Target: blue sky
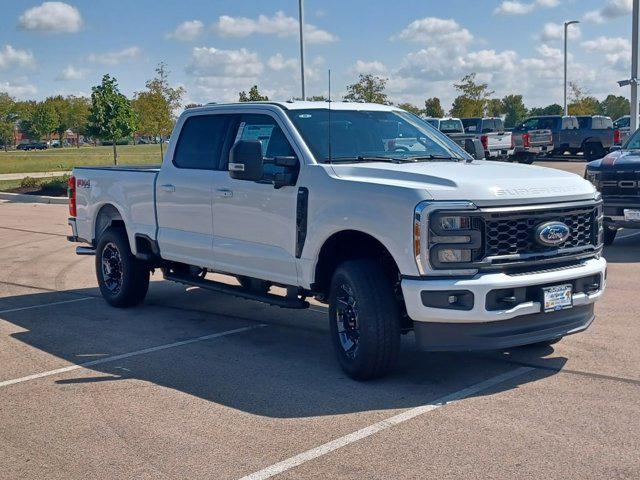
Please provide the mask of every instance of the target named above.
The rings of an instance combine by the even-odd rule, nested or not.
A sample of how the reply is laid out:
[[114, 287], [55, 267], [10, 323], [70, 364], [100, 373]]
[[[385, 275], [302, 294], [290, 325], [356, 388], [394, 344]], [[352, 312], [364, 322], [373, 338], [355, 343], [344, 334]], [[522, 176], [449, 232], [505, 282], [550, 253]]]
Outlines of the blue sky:
[[[510, 93], [522, 93], [528, 106], [562, 103], [562, 21], [569, 19], [581, 20], [579, 27], [572, 27], [570, 78], [598, 98], [610, 93], [628, 95], [627, 89], [619, 89], [614, 81], [629, 77], [631, 14], [631, 0], [398, 0], [394, 2], [306, 0], [308, 94], [326, 94], [327, 68], [331, 68], [335, 94], [341, 95], [359, 73], [375, 73], [388, 79], [388, 91], [393, 101], [421, 104], [426, 97], [439, 96], [447, 109], [455, 93], [451, 84], [473, 70], [500, 96]], [[237, 92], [256, 84], [273, 99], [286, 99], [300, 94], [297, 25], [297, 0], [244, 1], [202, 0], [165, 1], [139, 0], [82, 0], [46, 3], [20, 0], [3, 6], [0, 22], [0, 89], [20, 98], [42, 98], [55, 94], [87, 95], [105, 72], [116, 76], [124, 93], [129, 95], [144, 88], [144, 81], [152, 76], [155, 65], [162, 60], [170, 66], [172, 83], [186, 87], [186, 102], [228, 101], [237, 99]]]

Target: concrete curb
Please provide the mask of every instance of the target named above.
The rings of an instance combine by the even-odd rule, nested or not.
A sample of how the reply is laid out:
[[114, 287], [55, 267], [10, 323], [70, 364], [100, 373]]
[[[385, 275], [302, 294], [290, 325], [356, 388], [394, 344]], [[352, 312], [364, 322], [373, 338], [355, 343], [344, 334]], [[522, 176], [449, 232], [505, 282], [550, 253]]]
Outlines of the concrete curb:
[[6, 200], [10, 202], [19, 203], [28, 203], [51, 204], [63, 204], [67, 205], [68, 201], [67, 197], [55, 197], [39, 195], [34, 195], [24, 194], [5, 192], [0, 192], [0, 200]]

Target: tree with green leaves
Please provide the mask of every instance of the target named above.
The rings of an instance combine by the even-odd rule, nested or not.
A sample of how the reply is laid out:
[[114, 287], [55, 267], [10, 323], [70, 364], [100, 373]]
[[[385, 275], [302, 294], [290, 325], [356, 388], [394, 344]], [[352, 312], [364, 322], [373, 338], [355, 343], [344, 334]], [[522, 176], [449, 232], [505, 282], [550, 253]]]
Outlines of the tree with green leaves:
[[599, 101], [594, 97], [588, 94], [585, 90], [575, 83], [570, 82], [571, 96], [571, 102], [568, 107], [569, 113], [571, 115], [597, 115], [602, 113], [602, 108]]
[[50, 134], [54, 131], [58, 123], [57, 115], [54, 106], [49, 102], [37, 102], [29, 121], [29, 135], [35, 139], [40, 140], [43, 138], [48, 138]]
[[476, 80], [476, 73], [471, 73], [464, 76], [458, 84], [454, 84], [454, 87], [460, 94], [455, 98], [452, 106], [451, 115], [457, 117], [465, 118], [466, 117], [480, 117], [484, 116], [488, 106], [489, 98], [493, 95], [494, 91], [490, 90], [487, 83], [478, 83]]
[[622, 96], [618, 96], [610, 94], [601, 102], [601, 105], [603, 114], [608, 116], [615, 120], [623, 116], [630, 114], [630, 103], [628, 99]]
[[437, 97], [433, 97], [428, 99], [424, 102], [425, 107], [424, 109], [424, 113], [427, 117], [440, 118], [444, 117], [445, 113], [441, 105], [441, 100]]
[[68, 96], [69, 108], [68, 115], [69, 113], [68, 122], [69, 128], [76, 134], [76, 147], [79, 148], [79, 137], [88, 133], [90, 109], [91, 103], [88, 98], [82, 97]]
[[4, 92], [0, 92], [0, 145], [4, 148], [5, 152], [11, 144], [12, 146], [14, 139], [14, 126], [17, 119], [15, 100], [11, 96]]
[[487, 102], [486, 115], [490, 117], [501, 117], [504, 113], [504, 106], [501, 99], [489, 99]]
[[544, 107], [534, 107], [530, 109], [529, 114], [531, 116], [559, 115], [563, 115], [563, 107], [560, 105], [555, 103]]
[[101, 84], [92, 88], [91, 105], [89, 120], [89, 130], [92, 135], [102, 140], [112, 141], [113, 147], [114, 164], [117, 165], [117, 141], [132, 134], [135, 129], [135, 114], [128, 99], [119, 91], [116, 79], [105, 73], [102, 79]]
[[261, 95], [256, 84], [250, 88], [248, 95], [244, 90], [239, 93], [239, 102], [262, 101], [267, 101], [270, 99], [266, 96]]
[[385, 92], [387, 81], [387, 79], [369, 74], [360, 74], [357, 82], [347, 86], [347, 93], [344, 97], [344, 100], [351, 101], [373, 103], [377, 103], [386, 105], [390, 104], [387, 94]]
[[164, 138], [170, 134], [174, 125], [174, 113], [180, 106], [181, 100], [185, 89], [181, 87], [174, 88], [169, 85], [168, 78], [169, 73], [165, 64], [161, 62], [156, 69], [156, 77], [146, 82], [147, 91], [137, 92], [133, 102], [133, 107], [136, 114], [137, 124], [137, 133], [160, 138], [160, 154], [162, 159], [164, 153], [163, 148]]
[[168, 80], [170, 72], [164, 62], [160, 62], [155, 70], [156, 76], [152, 79], [146, 82], [145, 86], [149, 92], [160, 94], [164, 99], [170, 111], [170, 115], [172, 119], [175, 119], [174, 114], [179, 110], [185, 91], [184, 87], [171, 87]]
[[60, 145], [62, 147], [65, 134], [69, 127], [69, 103], [67, 99], [59, 95], [58, 96], [50, 97], [45, 100], [45, 103], [49, 103], [55, 112], [56, 123], [53, 130], [58, 134]]
[[521, 123], [527, 115], [527, 109], [524, 104], [522, 95], [506, 95], [502, 100], [503, 110], [505, 114], [504, 125], [507, 128], [512, 128]]
[[136, 114], [137, 124], [137, 133], [160, 138], [160, 151], [161, 159], [163, 156], [163, 137], [169, 135], [173, 127], [173, 121], [171, 117], [171, 110], [168, 102], [159, 92], [146, 91], [137, 93], [133, 102], [133, 107]]
[[420, 116], [423, 112], [420, 108], [412, 104], [407, 102], [408, 103], [402, 103], [398, 104], [398, 107], [406, 111], [414, 114]]

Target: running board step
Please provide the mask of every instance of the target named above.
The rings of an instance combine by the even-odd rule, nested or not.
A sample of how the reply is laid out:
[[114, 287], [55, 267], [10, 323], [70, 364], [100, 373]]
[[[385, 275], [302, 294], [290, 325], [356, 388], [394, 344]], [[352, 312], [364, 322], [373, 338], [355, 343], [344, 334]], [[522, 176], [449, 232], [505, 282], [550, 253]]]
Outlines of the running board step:
[[165, 279], [171, 281], [193, 286], [246, 299], [252, 300], [284, 308], [297, 309], [305, 309], [309, 307], [309, 303], [299, 298], [289, 298], [272, 294], [262, 294], [249, 291], [242, 287], [230, 285], [220, 282], [177, 275], [169, 273], [164, 275]]

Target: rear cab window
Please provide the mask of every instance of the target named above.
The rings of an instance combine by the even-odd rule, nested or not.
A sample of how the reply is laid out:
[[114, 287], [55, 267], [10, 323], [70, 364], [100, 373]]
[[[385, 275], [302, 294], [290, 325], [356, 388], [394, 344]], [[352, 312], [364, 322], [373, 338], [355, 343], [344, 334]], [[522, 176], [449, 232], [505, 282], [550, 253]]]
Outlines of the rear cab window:
[[465, 119], [461, 119], [466, 133], [479, 133], [482, 125], [482, 119], [476, 118], [469, 118]]
[[172, 161], [177, 168], [186, 169], [215, 170], [219, 169], [223, 145], [225, 141], [233, 115], [223, 114], [210, 114], [208, 115], [196, 115], [188, 117], [182, 126]]
[[440, 120], [440, 131], [444, 133], [464, 133], [464, 128], [462, 123], [460, 120], [449, 119], [445, 120]]

